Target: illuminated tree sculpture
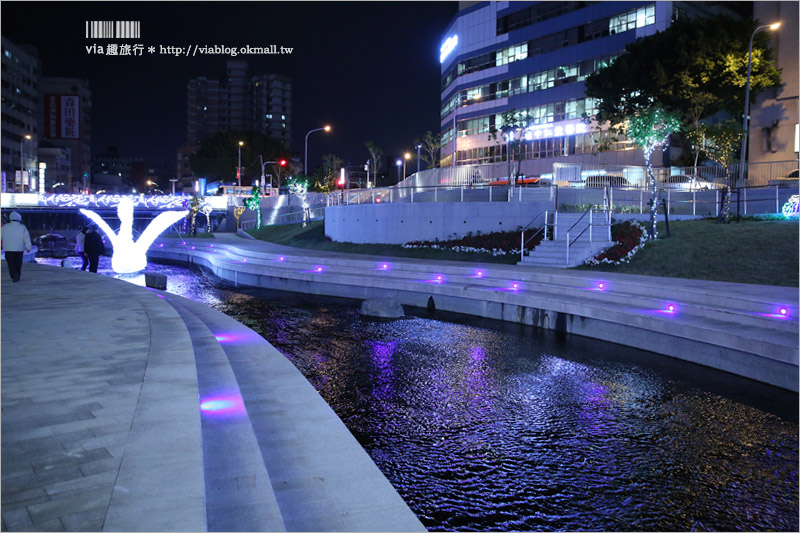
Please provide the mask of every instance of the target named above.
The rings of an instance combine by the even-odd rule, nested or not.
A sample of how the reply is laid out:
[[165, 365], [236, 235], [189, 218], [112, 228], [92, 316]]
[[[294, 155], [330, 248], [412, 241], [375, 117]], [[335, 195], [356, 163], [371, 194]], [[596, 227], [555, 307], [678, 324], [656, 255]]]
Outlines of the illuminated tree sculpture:
[[257, 215], [257, 220], [256, 229], [260, 229], [262, 226], [261, 210], [260, 201], [260, 186], [252, 186], [252, 196], [244, 200], [244, 203], [247, 208], [255, 211]]
[[112, 266], [114, 271], [121, 274], [138, 272], [144, 269], [147, 264], [146, 252], [155, 239], [167, 228], [187, 215], [187, 211], [168, 211], [159, 214], [147, 227], [136, 242], [133, 241], [132, 231], [133, 221], [133, 201], [128, 197], [122, 197], [116, 209], [120, 223], [119, 233], [115, 233], [107, 223], [96, 212], [80, 208], [80, 212], [92, 220], [109, 238], [113, 247]]
[[207, 221], [207, 232], [210, 233], [212, 232], [212, 227], [210, 217], [211, 212], [212, 213], [213, 209], [212, 205], [207, 202], [203, 201], [200, 207], [201, 210], [205, 216]]
[[246, 209], [244, 206], [235, 206], [233, 210], [237, 223], [237, 230], [239, 229], [240, 223], [240, 218]]
[[657, 235], [656, 224], [657, 205], [658, 201], [655, 176], [652, 170], [651, 157], [653, 152], [658, 148], [665, 149], [672, 134], [681, 131], [681, 122], [679, 116], [675, 113], [668, 112], [656, 106], [641, 110], [629, 118], [627, 125], [627, 135], [637, 147], [643, 150], [645, 158], [652, 191], [652, 199], [650, 209], [650, 220], [649, 233], [650, 239], [655, 239]]
[[196, 219], [197, 213], [200, 209], [201, 199], [196, 196], [191, 199], [189, 206], [189, 214], [187, 215], [189, 219], [189, 234], [194, 237], [196, 234]]
[[300, 200], [303, 211], [303, 227], [307, 226], [308, 222], [310, 219], [309, 206], [307, 202], [307, 197], [308, 185], [307, 181], [296, 178], [289, 182], [288, 187], [290, 193], [294, 195]]

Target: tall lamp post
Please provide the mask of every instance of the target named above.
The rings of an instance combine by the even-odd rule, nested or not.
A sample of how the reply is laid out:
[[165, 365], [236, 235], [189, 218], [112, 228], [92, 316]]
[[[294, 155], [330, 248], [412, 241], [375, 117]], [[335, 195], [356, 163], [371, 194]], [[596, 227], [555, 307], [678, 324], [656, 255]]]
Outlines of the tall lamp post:
[[23, 141], [26, 140], [31, 141], [32, 137], [29, 133], [20, 138], [20, 193], [24, 192], [24, 179], [23, 175], [24, 169], [23, 154], [24, 150]]
[[418, 157], [417, 162], [417, 174], [419, 174], [420, 170], [420, 153], [422, 145], [423, 144], [419, 143], [416, 148], [417, 148], [417, 153]]
[[745, 88], [745, 106], [743, 122], [743, 131], [741, 149], [739, 180], [743, 185], [745, 166], [749, 160], [747, 152], [747, 143], [749, 128], [749, 100], [752, 54], [753, 42], [756, 34], [761, 30], [768, 29], [773, 31], [778, 29], [782, 23], [779, 22], [774, 23], [757, 27], [752, 34], [749, 43], [748, 59], [747, 76]]
[[407, 152], [404, 154], [403, 167], [403, 178], [405, 181], [406, 177], [406, 165], [407, 161], [411, 159], [411, 154]]
[[307, 168], [308, 170], [307, 156], [308, 138], [310, 134], [314, 132], [320, 131], [331, 132], [331, 126], [329, 125], [323, 126], [325, 127], [310, 130], [305, 137], [305, 147], [304, 170], [304, 175], [308, 175]]
[[238, 145], [238, 164], [237, 171], [238, 187], [241, 188], [241, 148], [244, 144], [244, 142], [239, 140]]
[[404, 162], [400, 159], [397, 159], [396, 162], [398, 178], [398, 184], [401, 180], [400, 179], [400, 168], [403, 163]]

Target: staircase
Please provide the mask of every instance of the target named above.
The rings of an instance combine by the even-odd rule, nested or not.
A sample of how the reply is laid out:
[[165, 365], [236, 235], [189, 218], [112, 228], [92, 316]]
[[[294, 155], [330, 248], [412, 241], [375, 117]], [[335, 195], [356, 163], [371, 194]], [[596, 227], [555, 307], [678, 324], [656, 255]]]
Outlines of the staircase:
[[[610, 237], [610, 215], [608, 211], [589, 210], [583, 213], [570, 213], [556, 212], [553, 225], [554, 240], [544, 240], [528, 255], [523, 257], [518, 264], [523, 265], [543, 266], [557, 268], [570, 268], [581, 264], [587, 259], [592, 257], [614, 244]], [[567, 240], [569, 236], [569, 247]]]

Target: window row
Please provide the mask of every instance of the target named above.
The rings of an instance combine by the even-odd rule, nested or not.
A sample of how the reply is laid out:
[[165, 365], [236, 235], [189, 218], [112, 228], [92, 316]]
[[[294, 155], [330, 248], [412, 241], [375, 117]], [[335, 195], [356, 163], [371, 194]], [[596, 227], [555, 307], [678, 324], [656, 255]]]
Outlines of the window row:
[[501, 50], [487, 53], [460, 61], [442, 76], [441, 90], [445, 90], [460, 76], [494, 67], [500, 66], [531, 57], [625, 31], [641, 27], [655, 23], [655, 4], [648, 5], [611, 17], [607, 17], [510, 46]]
[[584, 81], [592, 73], [608, 66], [618, 56], [608, 56], [599, 58], [585, 60], [571, 65], [561, 66], [517, 78], [497, 82], [460, 91], [453, 95], [441, 109], [442, 118], [453, 112], [455, 108], [470, 105], [484, 101], [489, 101], [546, 89], [566, 84]]
[[[505, 143], [457, 151], [456, 163], [461, 165], [494, 163], [507, 161], [509, 148], [514, 160], [526, 160], [595, 153], [599, 150], [618, 151], [629, 149], [630, 145], [624, 138], [620, 139], [608, 131], [601, 131], [562, 137], [557, 137], [527, 141], [511, 147]], [[452, 153], [443, 154], [442, 166], [452, 165]]]
[[619, 33], [647, 26], [655, 23], [655, 4], [651, 4], [625, 12], [610, 19], [609, 27], [609, 31], [613, 34]]

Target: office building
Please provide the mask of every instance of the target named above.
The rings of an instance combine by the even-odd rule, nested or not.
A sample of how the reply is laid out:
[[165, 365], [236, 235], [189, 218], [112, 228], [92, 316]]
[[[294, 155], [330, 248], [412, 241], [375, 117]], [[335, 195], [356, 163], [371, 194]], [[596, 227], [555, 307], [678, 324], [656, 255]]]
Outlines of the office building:
[[504, 115], [517, 115], [523, 122], [522, 173], [531, 175], [552, 172], [554, 162], [617, 165], [642, 165], [643, 157], [624, 136], [613, 135], [606, 129], [597, 131], [592, 118], [597, 112], [594, 100], [585, 96], [585, 80], [591, 74], [607, 65], [625, 51], [626, 44], [666, 29], [675, 17], [712, 15], [719, 13], [720, 5], [710, 8], [701, 2], [650, 2], [628, 1], [602, 2], [461, 2], [460, 10], [444, 33], [440, 50], [441, 72], [441, 98], [442, 166], [457, 165], [505, 161], [508, 148], [502, 134], [490, 135], [502, 127]]
[[[6, 192], [35, 190], [38, 186], [37, 174], [38, 166], [38, 145], [41, 140], [39, 132], [41, 97], [40, 86], [41, 65], [36, 49], [29, 45], [17, 45], [2, 36], [2, 170], [0, 191]], [[23, 182], [16, 183], [16, 174], [21, 170], [29, 177]]]
[[88, 80], [73, 78], [41, 77], [40, 88], [42, 99], [42, 112], [41, 143], [51, 147], [70, 149], [71, 172], [68, 178], [68, 188], [72, 189], [73, 183], [85, 190], [92, 190], [91, 177], [92, 164], [91, 147], [92, 124], [91, 119], [92, 103]]
[[179, 188], [187, 189], [192, 187], [193, 174], [188, 159], [199, 147], [203, 139], [214, 134], [231, 130], [261, 133], [279, 142], [288, 149], [291, 139], [291, 118], [292, 114], [291, 81], [288, 77], [273, 74], [251, 75], [246, 60], [227, 60], [224, 79], [218, 80], [202, 76], [191, 79], [187, 85], [187, 142], [177, 150], [177, 178], [180, 183]]
[[754, 2], [754, 18], [761, 24], [769, 24], [780, 20], [781, 24], [779, 30], [768, 32], [777, 68], [781, 69], [783, 84], [779, 87], [766, 90], [758, 96], [751, 108], [751, 117], [748, 139], [749, 162], [753, 164], [794, 160], [794, 165], [783, 165], [784, 171], [790, 172], [798, 168], [797, 162], [800, 155], [800, 110], [798, 106], [798, 65], [800, 61], [798, 50], [798, 2], [788, 1], [778, 2]]

